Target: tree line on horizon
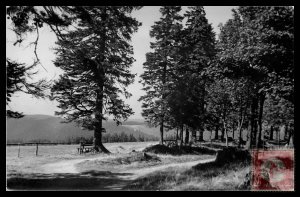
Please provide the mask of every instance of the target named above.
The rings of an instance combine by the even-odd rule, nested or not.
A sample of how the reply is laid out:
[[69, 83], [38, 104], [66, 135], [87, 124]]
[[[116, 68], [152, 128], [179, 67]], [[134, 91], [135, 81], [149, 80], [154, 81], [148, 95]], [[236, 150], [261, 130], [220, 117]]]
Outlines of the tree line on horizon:
[[[150, 36], [156, 40], [150, 43], [151, 52], [146, 53], [146, 61], [143, 65], [144, 71], [140, 78], [145, 94], [141, 98], [143, 111], [142, 115], [150, 126], [160, 126], [160, 143], [164, 144], [164, 132], [173, 129], [179, 130], [178, 138], [182, 147], [184, 142], [195, 141], [203, 141], [204, 130], [215, 131], [215, 139], [219, 138], [218, 131], [221, 130], [221, 140], [228, 142], [228, 133], [231, 129], [239, 134], [239, 145], [242, 145], [242, 132], [246, 129], [249, 133], [248, 148], [260, 148], [266, 133], [271, 140], [274, 130], [284, 124], [290, 139], [294, 139], [294, 7], [255, 6], [240, 6], [232, 11], [232, 18], [219, 26], [220, 32], [218, 40], [212, 27], [208, 22], [203, 6], [192, 6], [181, 16], [181, 6], [163, 6], [160, 8], [161, 18], [151, 27]], [[131, 94], [126, 89], [134, 80], [134, 75], [129, 70], [134, 60], [132, 47], [129, 40], [142, 24], [130, 15], [135, 10], [139, 10], [142, 6], [44, 6], [38, 8], [34, 6], [9, 6], [6, 14], [12, 19], [13, 29], [17, 36], [16, 44], [22, 42], [26, 33], [37, 32], [37, 45], [39, 29], [46, 24], [57, 36], [55, 65], [65, 72], [51, 86], [51, 94], [49, 98], [58, 101], [61, 111], [55, 113], [65, 118], [66, 122], [74, 121], [84, 128], [94, 131], [94, 144], [97, 151], [110, 152], [103, 146], [102, 121], [111, 114], [118, 125], [134, 113], [119, 95], [130, 98]], [[24, 90], [38, 97], [46, 97], [40, 93], [49, 86], [44, 80], [33, 84], [27, 83], [24, 73], [39, 64], [39, 60], [36, 54], [36, 62], [27, 68], [7, 58], [7, 69], [12, 70], [7, 77], [7, 105], [13, 92]], [[18, 112], [7, 111], [7, 116], [18, 117]]]
[[[150, 137], [142, 135], [135, 136], [132, 134], [127, 134], [123, 131], [119, 133], [121, 134], [116, 133], [110, 134], [108, 133], [103, 135], [102, 142], [105, 143], [126, 142], [143, 142], [152, 141], [156, 141], [159, 139], [156, 137]], [[48, 143], [69, 144], [80, 144], [81, 142], [89, 144], [93, 144], [93, 136], [89, 137], [69, 137], [65, 139], [55, 140], [41, 139], [27, 140], [19, 139], [15, 139], [7, 140], [7, 144], [30, 143]]]

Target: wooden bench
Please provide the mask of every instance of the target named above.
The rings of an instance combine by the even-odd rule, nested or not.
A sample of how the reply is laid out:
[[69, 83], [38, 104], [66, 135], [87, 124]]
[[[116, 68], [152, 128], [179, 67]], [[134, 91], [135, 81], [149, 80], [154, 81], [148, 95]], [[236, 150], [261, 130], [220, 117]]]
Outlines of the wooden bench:
[[178, 145], [177, 140], [164, 140], [165, 143], [166, 141], [166, 146], [170, 147], [175, 146], [177, 146]]
[[80, 147], [77, 148], [79, 154], [90, 152], [94, 152], [93, 153], [95, 152], [94, 145], [92, 144], [88, 144], [80, 143]]

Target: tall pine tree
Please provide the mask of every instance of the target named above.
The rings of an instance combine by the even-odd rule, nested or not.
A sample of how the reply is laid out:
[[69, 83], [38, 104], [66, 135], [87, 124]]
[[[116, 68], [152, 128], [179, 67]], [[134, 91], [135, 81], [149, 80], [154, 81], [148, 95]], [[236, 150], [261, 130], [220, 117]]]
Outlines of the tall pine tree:
[[[172, 89], [174, 95], [169, 99], [173, 99], [173, 104], [169, 107], [182, 108], [176, 110], [174, 116], [181, 119], [181, 120], [176, 121], [181, 124], [181, 132], [183, 132], [183, 124], [196, 130], [196, 129], [200, 130], [200, 136], [199, 140], [203, 140], [203, 134], [205, 121], [206, 117], [205, 108], [206, 87], [210, 80], [207, 74], [207, 70], [214, 58], [216, 53], [215, 46], [215, 35], [210, 24], [209, 25], [203, 6], [193, 6], [195, 7], [190, 7], [184, 15], [187, 19], [186, 26], [181, 32], [179, 46], [177, 52], [177, 61], [174, 68], [173, 77], [174, 85]], [[181, 99], [174, 100], [175, 97], [180, 97]], [[183, 114], [177, 114], [181, 112]]]
[[142, 106], [143, 110], [142, 115], [151, 126], [160, 126], [160, 143], [163, 144], [163, 138], [164, 128], [168, 127], [167, 122], [168, 117], [167, 115], [168, 111], [166, 105], [166, 99], [169, 93], [169, 86], [171, 79], [172, 68], [174, 65], [174, 56], [176, 53], [176, 45], [178, 45], [178, 32], [183, 28], [181, 22], [183, 17], [179, 15], [181, 8], [180, 6], [163, 6], [160, 10], [162, 16], [159, 21], [155, 22], [149, 35], [157, 40], [149, 45], [154, 51], [146, 54], [146, 61], [144, 65], [145, 72], [141, 75], [142, 81], [144, 88], [142, 89], [146, 91], [146, 95], [142, 96], [139, 100], [143, 102]]
[[134, 74], [130, 73], [129, 69], [135, 60], [132, 56], [133, 52], [133, 48], [129, 43], [132, 34], [137, 30], [140, 23], [129, 15], [133, 10], [139, 7], [127, 6], [114, 6], [96, 7], [92, 7], [80, 7], [72, 8], [74, 12], [81, 16], [75, 29], [62, 34], [62, 38], [57, 42], [58, 46], [56, 50], [57, 57], [55, 61], [55, 65], [63, 70], [64, 74], [60, 78], [54, 85], [52, 89], [52, 99], [56, 99], [59, 103], [60, 112], [55, 113], [66, 118], [66, 122], [75, 121], [84, 128], [94, 130], [94, 144], [96, 151], [110, 152], [102, 145], [102, 120], [107, 119], [106, 115], [112, 115], [117, 124], [126, 119], [133, 113], [132, 109], [119, 97], [123, 95], [127, 98], [132, 95], [125, 88], [134, 81]]

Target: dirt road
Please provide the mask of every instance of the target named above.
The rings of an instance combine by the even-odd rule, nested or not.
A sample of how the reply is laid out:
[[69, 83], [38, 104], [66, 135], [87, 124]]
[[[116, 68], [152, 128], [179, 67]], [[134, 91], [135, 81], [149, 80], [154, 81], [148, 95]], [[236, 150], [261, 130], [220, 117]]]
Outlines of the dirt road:
[[[118, 171], [113, 171], [104, 173], [104, 172], [96, 174], [97, 177], [105, 178], [105, 181], [99, 181], [95, 187], [99, 190], [120, 190], [126, 186], [131, 181], [148, 174], [157, 171], [163, 170], [172, 167], [185, 168], [189, 168], [200, 163], [205, 163], [215, 161], [215, 157], [210, 159], [205, 159], [196, 161], [192, 161], [180, 163], [175, 163], [162, 165], [140, 169], [135, 169], [123, 171], [122, 170]], [[50, 174], [62, 174], [62, 173], [78, 175], [82, 176], [82, 173], [77, 170], [75, 166], [77, 164], [84, 161], [100, 160], [105, 158], [91, 158], [87, 159], [79, 159], [63, 161], [47, 164], [42, 167], [43, 173]], [[95, 171], [93, 175], [95, 177]]]
[[65, 160], [53, 163], [43, 165], [42, 167], [43, 173], [51, 174], [58, 173], [78, 173], [80, 172], [76, 169], [75, 165], [84, 161], [100, 160], [100, 158], [96, 157], [98, 158], [89, 158], [79, 159]]

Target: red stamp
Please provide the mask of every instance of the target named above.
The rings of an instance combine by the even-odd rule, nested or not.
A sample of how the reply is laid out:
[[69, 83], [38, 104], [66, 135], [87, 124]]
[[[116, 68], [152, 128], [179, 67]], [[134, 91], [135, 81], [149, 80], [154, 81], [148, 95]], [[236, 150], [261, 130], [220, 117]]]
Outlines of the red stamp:
[[294, 191], [294, 150], [253, 150], [252, 153], [252, 190], [271, 190], [290, 191]]

